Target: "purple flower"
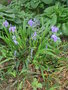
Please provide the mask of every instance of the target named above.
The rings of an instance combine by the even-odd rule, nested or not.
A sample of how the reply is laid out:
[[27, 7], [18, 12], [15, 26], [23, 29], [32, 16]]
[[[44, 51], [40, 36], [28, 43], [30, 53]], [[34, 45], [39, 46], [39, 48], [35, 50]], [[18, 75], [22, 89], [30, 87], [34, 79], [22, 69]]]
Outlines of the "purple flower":
[[51, 37], [54, 41], [55, 43], [58, 39], [58, 38], [54, 33]]
[[16, 28], [15, 26], [12, 26], [9, 28], [9, 32], [12, 32], [10, 31], [15, 32]]
[[55, 26], [52, 26], [51, 28], [52, 32], [56, 32], [60, 29]]
[[31, 18], [28, 22], [28, 24], [32, 27], [34, 23], [34, 20], [33, 22]]
[[7, 20], [6, 19], [4, 23], [3, 21], [3, 26], [8, 27], [9, 24]]

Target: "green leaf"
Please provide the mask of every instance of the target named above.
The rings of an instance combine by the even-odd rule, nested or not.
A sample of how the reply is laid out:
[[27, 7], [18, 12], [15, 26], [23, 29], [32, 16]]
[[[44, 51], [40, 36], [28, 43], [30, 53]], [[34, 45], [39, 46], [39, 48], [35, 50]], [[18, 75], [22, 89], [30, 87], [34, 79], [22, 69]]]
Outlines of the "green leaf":
[[22, 90], [23, 84], [22, 80], [18, 86], [18, 89], [16, 90]]
[[40, 83], [38, 83], [38, 88], [42, 88], [42, 84]]
[[0, 64], [2, 64], [11, 60], [12, 60], [12, 58], [8, 58], [8, 59], [1, 61]]
[[51, 16], [53, 17], [51, 21], [51, 26], [56, 24], [57, 22], [57, 16], [58, 15], [54, 14]]
[[51, 4], [53, 1], [54, 0], [41, 0], [46, 4]]
[[59, 85], [58, 84], [54, 84], [49, 90], [54, 90], [59, 89]]
[[68, 36], [68, 23], [63, 23], [62, 26], [62, 31], [64, 35]]
[[14, 77], [16, 77], [16, 71], [14, 70], [13, 72], [9, 72], [9, 74], [10, 74]]
[[31, 7], [33, 8], [37, 8], [38, 4], [39, 6], [40, 1], [38, 0], [31, 0]]
[[54, 11], [54, 6], [51, 6], [47, 8], [44, 10], [44, 12], [47, 16], [48, 14], [50, 18], [51, 13], [52, 15]]
[[2, 60], [3, 56], [0, 56], [0, 62]]

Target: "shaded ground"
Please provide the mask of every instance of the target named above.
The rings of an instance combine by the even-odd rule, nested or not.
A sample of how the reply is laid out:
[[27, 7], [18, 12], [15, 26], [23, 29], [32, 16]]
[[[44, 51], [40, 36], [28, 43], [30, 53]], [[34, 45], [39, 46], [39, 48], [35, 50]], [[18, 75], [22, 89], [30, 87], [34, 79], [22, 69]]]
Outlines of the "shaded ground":
[[[59, 88], [55, 89], [52, 90], [68, 90], [68, 65], [67, 67], [68, 62], [64, 61], [65, 62], [60, 62], [62, 66], [59, 68], [58, 68], [56, 72], [54, 72], [51, 74], [49, 75], [54, 79], [51, 81], [51, 85], [55, 84], [57, 81], [59, 85]], [[17, 90], [16, 86], [14, 86], [18, 83], [17, 82], [16, 78], [11, 78], [11, 76], [8, 80], [8, 82], [2, 82], [2, 84], [0, 84], [0, 90]], [[33, 90], [29, 80], [26, 80], [25, 83], [25, 85], [24, 89], [21, 90]], [[43, 82], [43, 80], [41, 76], [39, 74], [38, 76], [38, 81]], [[42, 89], [36, 89], [39, 90], [48, 90], [44, 88]], [[48, 78], [48, 72], [45, 72], [47, 76]], [[21, 76], [19, 79], [21, 80]], [[30, 68], [33, 69], [33, 68], [34, 67]], [[47, 82], [46, 80], [45, 84]], [[31, 77], [32, 79], [32, 76]], [[53, 81], [54, 80], [56, 81]]]

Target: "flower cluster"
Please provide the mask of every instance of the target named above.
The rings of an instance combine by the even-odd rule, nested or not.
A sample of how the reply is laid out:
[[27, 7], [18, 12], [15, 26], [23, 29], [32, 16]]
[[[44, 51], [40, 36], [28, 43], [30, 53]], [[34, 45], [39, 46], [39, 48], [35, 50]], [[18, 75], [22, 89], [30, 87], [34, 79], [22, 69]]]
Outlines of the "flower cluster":
[[[9, 31], [10, 32], [14, 33], [16, 29], [16, 27], [15, 26], [11, 26], [10, 24]], [[8, 21], [6, 19], [3, 23], [3, 26], [7, 28], [9, 25]], [[14, 43], [17, 45], [19, 43], [16, 41], [16, 37], [14, 35], [12, 38]]]
[[[16, 27], [15, 26], [11, 26], [10, 24], [9, 31], [9, 32], [13, 32], [14, 33], [16, 29]], [[7, 28], [9, 25], [9, 23], [6, 19], [3, 23], [3, 26]]]
[[[3, 23], [3, 26], [9, 30], [9, 32], [12, 32], [13, 36], [12, 35], [12, 40], [16, 46], [17, 44], [18, 46], [18, 41], [16, 40], [16, 36], [14, 34], [16, 33], [14, 33], [16, 29], [16, 26], [12, 26], [11, 23], [9, 26], [9, 23], [6, 19]], [[14, 56], [16, 57], [17, 53], [16, 49], [14, 52]]]
[[55, 43], [59, 38], [60, 37], [57, 37], [55, 33], [58, 33], [56, 32], [60, 29], [55, 26], [53, 26], [51, 27], [52, 33], [53, 33], [51, 37]]

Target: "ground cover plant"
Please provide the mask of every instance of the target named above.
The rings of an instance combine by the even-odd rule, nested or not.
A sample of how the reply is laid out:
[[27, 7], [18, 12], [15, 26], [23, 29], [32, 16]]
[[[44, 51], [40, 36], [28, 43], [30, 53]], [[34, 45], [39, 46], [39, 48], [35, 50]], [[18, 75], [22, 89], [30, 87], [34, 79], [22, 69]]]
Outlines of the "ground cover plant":
[[66, 0], [24, 0], [8, 0], [8, 2], [4, 1], [1, 1], [0, 8], [0, 90], [67, 90], [68, 88], [68, 45], [68, 29], [67, 31], [68, 25], [68, 9], [67, 4], [68, 6], [68, 1]]

